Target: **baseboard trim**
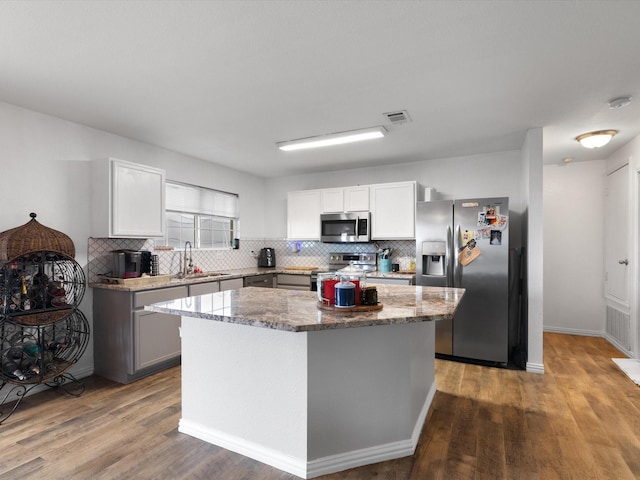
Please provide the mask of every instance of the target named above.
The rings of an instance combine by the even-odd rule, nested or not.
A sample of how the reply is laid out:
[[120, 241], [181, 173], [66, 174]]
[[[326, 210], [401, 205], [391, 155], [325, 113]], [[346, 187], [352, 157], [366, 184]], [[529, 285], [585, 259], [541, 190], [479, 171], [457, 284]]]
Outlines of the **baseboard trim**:
[[214, 429], [206, 428], [192, 421], [180, 419], [178, 429], [179, 432], [184, 433], [204, 441], [251, 458], [302, 478], [306, 478], [307, 462], [301, 458], [297, 458], [229, 434]]
[[544, 327], [543, 331], [546, 332], [564, 334], [584, 336], [600, 337], [605, 339], [629, 358], [633, 358], [633, 353], [618, 342], [616, 338], [604, 331], [583, 330], [566, 328], [554, 327]]
[[546, 326], [542, 328], [544, 332], [556, 333], [574, 335], [582, 336], [603, 337], [606, 333], [602, 331], [588, 330], [560, 327]]
[[413, 455], [417, 446], [420, 435], [430, 407], [436, 392], [436, 384], [433, 382], [414, 426], [411, 437], [407, 439], [344, 453], [333, 455], [310, 461], [290, 456], [277, 451], [213, 429], [205, 428], [195, 422], [183, 419], [179, 421], [178, 431], [245, 456], [305, 479], [309, 479], [357, 467]]
[[606, 333], [605, 332], [604, 337], [605, 339], [629, 358], [633, 358], [633, 353], [618, 342], [615, 337]]
[[308, 467], [307, 476], [302, 478], [312, 479], [319, 476], [326, 475], [362, 466], [409, 456], [413, 454], [415, 450], [412, 440], [403, 440], [395, 442], [364, 449], [331, 456], [308, 462]]
[[529, 373], [544, 374], [544, 365], [542, 364], [527, 362], [526, 367], [526, 371]]
[[314, 478], [322, 475], [326, 475], [362, 466], [409, 456], [414, 454], [423, 427], [431, 404], [436, 392], [436, 384], [434, 380], [431, 386], [419, 415], [414, 426], [411, 438], [368, 448], [330, 456], [308, 462], [307, 467], [307, 479]]

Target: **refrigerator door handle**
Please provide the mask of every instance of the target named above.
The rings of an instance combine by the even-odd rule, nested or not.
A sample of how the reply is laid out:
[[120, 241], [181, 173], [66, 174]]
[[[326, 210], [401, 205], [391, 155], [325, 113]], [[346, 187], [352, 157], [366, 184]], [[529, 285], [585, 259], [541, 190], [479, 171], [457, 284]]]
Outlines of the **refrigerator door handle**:
[[448, 225], [446, 233], [446, 243], [445, 247], [446, 257], [445, 265], [446, 285], [448, 287], [454, 287], [454, 261], [455, 256], [454, 254], [452, 229], [450, 225]]
[[453, 241], [453, 249], [452, 254], [454, 267], [453, 270], [453, 287], [460, 287], [462, 283], [462, 267], [458, 259], [459, 255], [458, 255], [461, 248], [460, 244], [461, 233], [460, 229], [460, 225], [456, 225], [455, 229], [455, 233]]

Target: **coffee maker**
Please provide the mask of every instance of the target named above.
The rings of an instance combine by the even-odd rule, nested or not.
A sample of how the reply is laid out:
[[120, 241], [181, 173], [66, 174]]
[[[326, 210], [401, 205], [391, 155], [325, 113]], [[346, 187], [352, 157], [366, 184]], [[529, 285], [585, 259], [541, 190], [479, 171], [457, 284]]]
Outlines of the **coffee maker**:
[[137, 251], [125, 249], [121, 249], [112, 251], [112, 276], [116, 278], [135, 278], [140, 277], [143, 273], [150, 274], [151, 272], [151, 252], [147, 251]]
[[258, 257], [258, 267], [265, 268], [274, 268], [276, 265], [276, 257], [274, 248], [267, 247], [261, 249]]

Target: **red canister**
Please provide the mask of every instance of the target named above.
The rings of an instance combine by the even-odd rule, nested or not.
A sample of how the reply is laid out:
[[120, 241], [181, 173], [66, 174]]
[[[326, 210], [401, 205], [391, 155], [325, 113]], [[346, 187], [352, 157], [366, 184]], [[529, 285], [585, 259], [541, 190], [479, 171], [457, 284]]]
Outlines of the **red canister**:
[[335, 285], [340, 281], [336, 279], [326, 280], [323, 282], [324, 288], [323, 298], [327, 301], [329, 305], [335, 305]]

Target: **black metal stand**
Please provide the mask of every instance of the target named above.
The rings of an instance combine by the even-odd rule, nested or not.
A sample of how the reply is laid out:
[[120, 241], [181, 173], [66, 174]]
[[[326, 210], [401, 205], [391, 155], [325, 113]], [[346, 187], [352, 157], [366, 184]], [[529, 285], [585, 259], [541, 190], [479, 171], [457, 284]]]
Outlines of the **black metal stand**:
[[[65, 373], [50, 380], [41, 383], [29, 384], [19, 384], [13, 383], [3, 380], [0, 386], [0, 393], [7, 387], [0, 403], [6, 409], [0, 410], [0, 426], [15, 412], [22, 401], [32, 389], [40, 385], [45, 385], [51, 388], [59, 388], [66, 394], [75, 397], [79, 397], [85, 392], [85, 385], [69, 373]], [[12, 402], [6, 403], [11, 397], [17, 397]]]
[[4, 264], [0, 270], [0, 392], [7, 390], [2, 399], [3, 409], [0, 413], [0, 424], [7, 420], [15, 411], [29, 392], [38, 385], [61, 389], [66, 394], [77, 397], [84, 392], [85, 386], [67, 371], [85, 353], [90, 337], [88, 321], [81, 311], [77, 309], [85, 291], [85, 278], [81, 267], [71, 258], [56, 253], [42, 251], [31, 253]]

